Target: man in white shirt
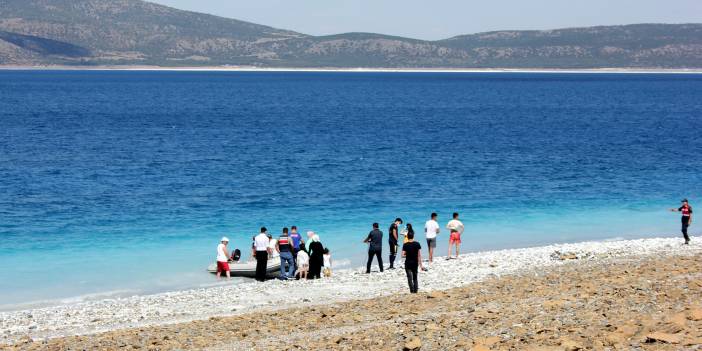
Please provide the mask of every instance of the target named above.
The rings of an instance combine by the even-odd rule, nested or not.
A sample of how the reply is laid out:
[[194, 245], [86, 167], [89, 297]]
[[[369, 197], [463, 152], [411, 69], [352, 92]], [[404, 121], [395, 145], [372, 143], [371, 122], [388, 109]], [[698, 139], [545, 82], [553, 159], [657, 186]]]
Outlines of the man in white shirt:
[[424, 227], [429, 253], [429, 263], [433, 262], [433, 253], [436, 246], [436, 238], [440, 231], [439, 225], [437, 221], [437, 216], [436, 212], [431, 214], [431, 219], [426, 222]]
[[267, 263], [269, 254], [271, 254], [270, 241], [268, 237], [267, 230], [265, 227], [262, 227], [260, 233], [254, 239], [254, 254], [257, 261], [256, 272], [256, 280], [261, 282], [265, 281], [267, 270]]
[[230, 278], [230, 269], [228, 263], [229, 258], [228, 253], [227, 245], [230, 240], [226, 237], [222, 237], [221, 241], [217, 248], [217, 273], [216, 273], [218, 280], [221, 276], [222, 271], [226, 273], [227, 278]]
[[464, 226], [462, 222], [458, 219], [459, 215], [458, 213], [453, 213], [453, 219], [447, 223], [447, 228], [450, 233], [448, 252], [447, 260], [451, 258], [451, 249], [452, 245], [455, 246], [456, 258], [458, 258], [460, 249], [461, 239], [461, 235], [464, 230]]

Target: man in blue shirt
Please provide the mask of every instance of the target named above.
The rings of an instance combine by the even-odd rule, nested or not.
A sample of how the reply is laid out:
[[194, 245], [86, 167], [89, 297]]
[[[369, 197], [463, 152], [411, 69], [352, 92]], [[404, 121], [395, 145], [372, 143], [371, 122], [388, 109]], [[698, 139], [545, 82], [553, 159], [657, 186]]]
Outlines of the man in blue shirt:
[[302, 236], [298, 233], [298, 230], [296, 226], [291, 226], [291, 231], [289, 235], [290, 238], [292, 242], [293, 252], [293, 257], [295, 260], [300, 249], [300, 244], [305, 242], [302, 240]]

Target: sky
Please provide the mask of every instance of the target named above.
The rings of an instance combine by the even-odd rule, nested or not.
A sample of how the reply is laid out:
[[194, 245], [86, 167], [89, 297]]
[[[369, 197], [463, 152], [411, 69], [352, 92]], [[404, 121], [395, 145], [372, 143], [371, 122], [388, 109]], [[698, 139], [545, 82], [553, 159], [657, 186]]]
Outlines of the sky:
[[498, 30], [547, 29], [570, 27], [640, 23], [702, 23], [702, 0], [497, 0], [481, 1], [459, 0], [232, 0], [149, 0], [181, 9], [218, 15], [313, 35], [323, 35], [350, 32], [370, 32], [430, 40], [443, 39], [458, 35]]

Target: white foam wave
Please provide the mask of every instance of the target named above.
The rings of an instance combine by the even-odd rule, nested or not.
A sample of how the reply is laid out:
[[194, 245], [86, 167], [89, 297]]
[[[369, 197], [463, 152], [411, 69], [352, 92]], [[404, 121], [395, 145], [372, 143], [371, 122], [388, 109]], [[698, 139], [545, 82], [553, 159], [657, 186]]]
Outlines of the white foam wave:
[[352, 264], [351, 260], [347, 259], [342, 259], [338, 260], [334, 260], [332, 263], [333, 268], [340, 268], [352, 266], [350, 265]]
[[86, 294], [63, 298], [38, 300], [13, 304], [4, 304], [0, 305], [0, 311], [8, 311], [25, 310], [53, 306], [78, 304], [83, 302], [103, 300], [139, 295], [143, 291], [130, 289], [122, 289], [120, 290], [116, 290], [101, 292]]

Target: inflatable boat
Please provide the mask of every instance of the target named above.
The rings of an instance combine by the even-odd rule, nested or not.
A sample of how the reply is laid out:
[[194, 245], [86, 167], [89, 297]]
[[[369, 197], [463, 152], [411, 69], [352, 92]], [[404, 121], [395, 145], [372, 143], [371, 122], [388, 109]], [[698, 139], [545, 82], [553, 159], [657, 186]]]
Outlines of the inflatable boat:
[[[242, 277], [255, 278], [257, 261], [253, 260], [250, 261], [242, 262], [229, 262], [230, 276], [235, 277]], [[268, 260], [267, 265], [267, 278], [275, 278], [279, 276], [280, 272], [280, 258], [276, 257]], [[216, 262], [208, 266], [207, 271], [216, 274], [217, 270]]]

